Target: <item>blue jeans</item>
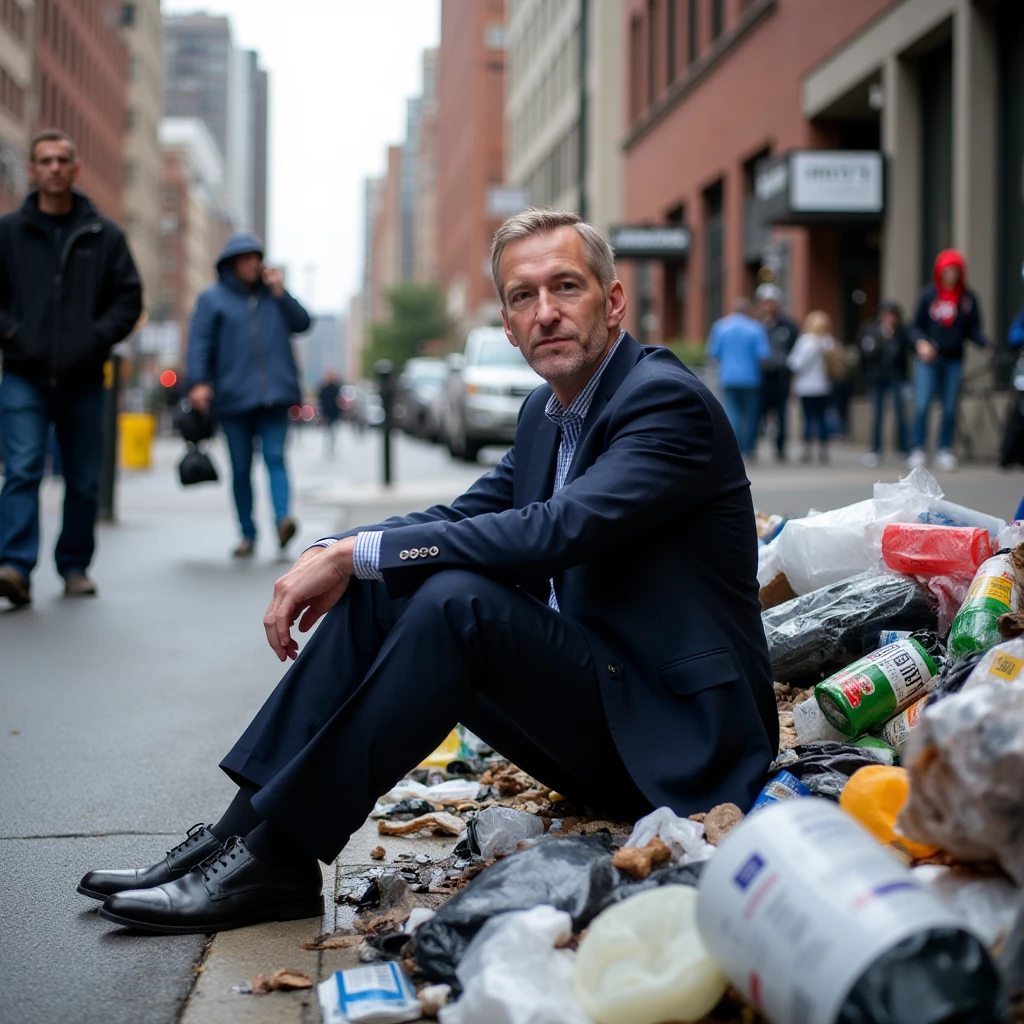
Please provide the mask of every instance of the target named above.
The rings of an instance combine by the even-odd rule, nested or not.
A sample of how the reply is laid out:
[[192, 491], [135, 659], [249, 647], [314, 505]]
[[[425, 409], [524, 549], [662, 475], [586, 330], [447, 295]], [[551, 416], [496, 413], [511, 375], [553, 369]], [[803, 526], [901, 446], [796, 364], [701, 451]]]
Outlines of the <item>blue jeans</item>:
[[726, 413], [736, 435], [741, 452], [745, 455], [752, 453], [755, 448], [761, 403], [761, 387], [724, 387], [724, 405]]
[[913, 448], [925, 449], [928, 414], [933, 400], [939, 397], [942, 413], [938, 449], [952, 449], [955, 439], [957, 404], [960, 390], [962, 373], [962, 360], [939, 357], [928, 365], [919, 359], [915, 362], [914, 384], [914, 415]]
[[828, 431], [826, 421], [826, 413], [829, 406], [830, 396], [824, 395], [822, 396], [802, 396], [801, 400], [804, 422], [804, 440], [806, 445], [810, 445], [812, 440], [817, 439], [823, 448], [828, 442]]
[[277, 523], [287, 517], [289, 509], [289, 483], [284, 460], [285, 443], [288, 425], [287, 406], [258, 408], [232, 417], [225, 417], [220, 421], [229, 449], [233, 474], [233, 493], [242, 535], [245, 539], [255, 540], [256, 531], [252, 516], [253, 502], [251, 467], [255, 438], [260, 438], [262, 452], [269, 476], [271, 497]]
[[894, 381], [887, 383], [872, 385], [869, 390], [873, 408], [873, 436], [872, 449], [875, 454], [882, 454], [883, 426], [885, 414], [885, 406], [887, 397], [891, 399], [896, 427], [898, 451], [907, 452], [906, 424], [903, 405], [902, 382]]
[[5, 478], [0, 497], [0, 565], [11, 565], [27, 579], [37, 563], [39, 543], [39, 486], [43, 477], [52, 422], [60, 452], [65, 486], [62, 530], [56, 546], [55, 557], [58, 572], [63, 576], [87, 570], [94, 554], [99, 475], [102, 461], [104, 390], [100, 387], [80, 392], [38, 385], [7, 371], [0, 382], [0, 416]]

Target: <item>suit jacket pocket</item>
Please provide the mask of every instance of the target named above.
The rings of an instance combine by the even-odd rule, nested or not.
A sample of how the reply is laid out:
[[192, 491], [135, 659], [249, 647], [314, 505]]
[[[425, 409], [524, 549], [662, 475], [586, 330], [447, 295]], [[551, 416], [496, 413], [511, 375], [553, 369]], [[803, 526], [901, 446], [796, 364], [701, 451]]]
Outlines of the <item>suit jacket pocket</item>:
[[690, 696], [706, 689], [734, 681], [739, 677], [732, 654], [727, 648], [718, 648], [665, 664], [659, 667], [659, 675], [666, 686], [673, 692], [681, 696]]

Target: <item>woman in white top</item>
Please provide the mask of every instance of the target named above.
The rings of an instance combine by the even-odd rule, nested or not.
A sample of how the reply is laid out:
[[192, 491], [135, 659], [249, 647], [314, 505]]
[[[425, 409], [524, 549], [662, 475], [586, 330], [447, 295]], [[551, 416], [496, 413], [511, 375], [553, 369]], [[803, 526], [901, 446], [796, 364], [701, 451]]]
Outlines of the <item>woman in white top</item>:
[[811, 461], [812, 441], [817, 437], [819, 448], [819, 461], [828, 462], [827, 433], [825, 414], [832, 388], [827, 368], [826, 353], [835, 349], [836, 343], [833, 337], [830, 317], [824, 311], [813, 311], [804, 319], [802, 331], [786, 361], [792, 375], [792, 391], [800, 398], [804, 420], [804, 450], [802, 461]]

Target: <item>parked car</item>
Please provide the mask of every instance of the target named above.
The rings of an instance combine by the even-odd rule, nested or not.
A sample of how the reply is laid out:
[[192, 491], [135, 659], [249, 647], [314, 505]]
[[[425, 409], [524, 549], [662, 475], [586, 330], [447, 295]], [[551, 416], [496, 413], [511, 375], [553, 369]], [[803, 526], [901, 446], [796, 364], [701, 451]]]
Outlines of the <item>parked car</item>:
[[481, 448], [488, 445], [510, 445], [514, 438], [519, 410], [524, 400], [543, 381], [527, 364], [520, 350], [510, 344], [503, 330], [496, 327], [479, 327], [469, 332], [463, 353], [449, 356], [450, 373], [447, 384], [444, 417], [445, 436], [452, 456], [471, 462], [475, 461]]
[[443, 358], [417, 357], [407, 360], [398, 380], [393, 411], [395, 425], [411, 435], [435, 441], [440, 438], [442, 427], [442, 411], [445, 385], [449, 372], [449, 366]]

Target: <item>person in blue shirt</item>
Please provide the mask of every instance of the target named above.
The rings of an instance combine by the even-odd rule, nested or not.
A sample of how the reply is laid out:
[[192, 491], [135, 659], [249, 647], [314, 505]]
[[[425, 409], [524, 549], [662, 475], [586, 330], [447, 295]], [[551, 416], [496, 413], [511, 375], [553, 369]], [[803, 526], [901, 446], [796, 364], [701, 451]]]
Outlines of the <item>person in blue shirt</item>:
[[744, 458], [754, 457], [757, 436], [763, 376], [761, 367], [771, 356], [769, 339], [764, 327], [752, 315], [752, 305], [748, 299], [740, 298], [734, 301], [732, 314], [718, 320], [713, 324], [707, 347], [707, 355], [719, 365], [719, 383], [723, 391], [725, 411], [735, 433]]

